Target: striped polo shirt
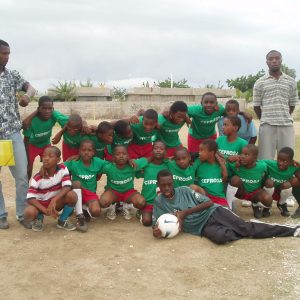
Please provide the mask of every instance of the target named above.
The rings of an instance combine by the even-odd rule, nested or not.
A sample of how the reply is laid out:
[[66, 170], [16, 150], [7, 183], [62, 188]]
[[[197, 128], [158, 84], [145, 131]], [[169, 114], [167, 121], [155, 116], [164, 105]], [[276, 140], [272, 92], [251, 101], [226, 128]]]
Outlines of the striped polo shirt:
[[71, 187], [71, 181], [69, 173], [67, 167], [62, 164], [57, 166], [55, 173], [52, 177], [46, 178], [42, 178], [38, 172], [31, 180], [31, 184], [28, 191], [27, 196], [27, 200], [34, 199], [42, 201], [47, 201], [54, 197], [60, 192], [63, 187]]
[[298, 102], [298, 97], [296, 81], [291, 77], [284, 73], [277, 79], [269, 74], [267, 74], [256, 81], [253, 91], [253, 106], [260, 106], [262, 111], [261, 118], [261, 124], [266, 123], [270, 125], [288, 126], [292, 126], [293, 122], [293, 119], [289, 112], [289, 106], [295, 106]]

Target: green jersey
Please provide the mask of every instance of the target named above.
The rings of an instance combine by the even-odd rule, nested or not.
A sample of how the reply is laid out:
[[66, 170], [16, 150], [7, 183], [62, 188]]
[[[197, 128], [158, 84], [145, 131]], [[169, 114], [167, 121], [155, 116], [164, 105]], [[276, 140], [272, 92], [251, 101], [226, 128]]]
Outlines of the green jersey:
[[[173, 214], [177, 211], [183, 211], [209, 201], [209, 198], [192, 190], [191, 188], [187, 187], [178, 187], [174, 189], [175, 193], [173, 199], [167, 199], [161, 194], [154, 200], [153, 219], [153, 225], [155, 225], [159, 217], [165, 213], [169, 213]], [[185, 232], [200, 236], [204, 227], [206, 224], [209, 218], [219, 205], [214, 204], [208, 208], [192, 214], [186, 216], [183, 221], [183, 229]]]
[[165, 144], [167, 148], [173, 148], [177, 147], [182, 144], [179, 138], [179, 131], [185, 123], [185, 122], [178, 124], [173, 123], [162, 115], [158, 115], [158, 122], [160, 126], [160, 128], [158, 131], [157, 136], [157, 140], [161, 141]]
[[146, 200], [147, 204], [152, 204], [157, 195], [156, 191], [157, 185], [157, 175], [161, 170], [168, 169], [166, 163], [159, 164], [159, 165], [151, 163], [149, 163], [143, 170], [143, 172], [138, 172], [137, 176], [135, 176], [139, 178], [143, 177], [144, 179], [141, 193], [144, 197]]
[[96, 157], [93, 157], [91, 161], [90, 166], [85, 166], [81, 159], [77, 160], [78, 161], [73, 160], [64, 162], [64, 164], [68, 169], [70, 172], [72, 176], [72, 181], [80, 181], [82, 187], [90, 191], [95, 192], [96, 192], [97, 186], [97, 175], [103, 173], [103, 170], [105, 166], [108, 162], [107, 162]]
[[261, 161], [257, 161], [254, 167], [252, 168], [247, 168], [243, 166], [236, 168], [234, 163], [228, 163], [229, 168], [231, 171], [233, 175], [235, 175], [239, 176], [243, 183], [245, 191], [248, 193], [250, 193], [262, 187], [263, 185], [264, 180], [267, 173], [267, 166], [265, 162]]
[[225, 110], [223, 105], [219, 104], [218, 105], [218, 111], [216, 111], [211, 114], [206, 114], [202, 105], [192, 105], [188, 106], [188, 114], [191, 119], [192, 117], [192, 123], [189, 129], [189, 134], [193, 137], [197, 139], [203, 139], [208, 138], [215, 134], [216, 133], [215, 126], [218, 121], [223, 115]]
[[110, 188], [119, 192], [125, 192], [134, 188], [134, 179], [136, 172], [146, 167], [149, 161], [145, 158], [141, 158], [133, 161], [137, 164], [137, 168], [135, 169], [128, 164], [126, 166], [122, 168], [118, 168], [115, 163], [108, 162], [106, 166], [104, 168], [103, 173], [107, 175], [107, 184], [105, 188], [106, 189]]
[[74, 135], [70, 135], [66, 130], [63, 134], [63, 142], [69, 146], [69, 147], [74, 148], [79, 148], [82, 138], [83, 137], [80, 132], [79, 132]]
[[119, 136], [116, 132], [114, 132], [112, 148], [113, 148], [118, 145], [122, 145], [127, 147], [131, 141], [132, 141], [133, 137], [127, 138], [123, 138]]
[[195, 165], [189, 166], [185, 169], [180, 168], [176, 163], [174, 160], [169, 160], [167, 163], [168, 168], [173, 175], [173, 177], [174, 187], [185, 186], [190, 186], [188, 185], [194, 184], [195, 178]]
[[108, 145], [101, 141], [100, 141], [98, 137], [94, 135], [87, 135], [82, 138], [84, 139], [89, 139], [93, 141], [95, 146], [95, 155], [100, 158], [103, 159], [104, 157], [104, 151], [107, 147]]
[[234, 141], [230, 142], [228, 141], [227, 136], [219, 136], [216, 141], [216, 142], [218, 145], [218, 151], [222, 154], [223, 154], [226, 159], [229, 156], [237, 155], [241, 154], [242, 150], [248, 143], [247, 141], [239, 137]]
[[281, 183], [288, 181], [291, 179], [298, 168], [292, 165], [290, 166], [285, 170], [281, 170], [278, 168], [278, 164], [277, 161], [273, 160], [262, 160], [267, 166], [267, 178], [269, 178], [274, 182], [275, 186], [275, 187], [279, 187]]
[[29, 128], [23, 131], [24, 136], [29, 138], [29, 143], [37, 147], [42, 148], [50, 144], [51, 144], [50, 140], [52, 133], [52, 129], [57, 121], [62, 128], [68, 121], [69, 117], [60, 113], [60, 112], [54, 110], [50, 119], [46, 120], [43, 120], [36, 116], [33, 118], [29, 127]]
[[156, 135], [157, 134], [157, 130], [156, 129], [150, 132], [145, 132], [145, 130], [143, 124], [143, 118], [142, 115], [139, 119], [139, 123], [137, 124], [131, 124], [131, 128], [133, 133], [133, 138], [132, 143], [140, 145], [144, 145], [150, 143], [152, 143], [152, 141]]
[[222, 198], [225, 198], [225, 189], [224, 184], [222, 180], [222, 171], [220, 165], [216, 162], [212, 164], [205, 162], [201, 162], [199, 159], [198, 166], [196, 172], [197, 184], [205, 190], [208, 194]]

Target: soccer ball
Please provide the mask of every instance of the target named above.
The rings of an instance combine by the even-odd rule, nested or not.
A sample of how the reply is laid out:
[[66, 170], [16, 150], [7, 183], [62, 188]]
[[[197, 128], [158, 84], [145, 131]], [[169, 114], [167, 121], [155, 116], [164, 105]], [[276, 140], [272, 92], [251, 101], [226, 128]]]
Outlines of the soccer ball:
[[172, 238], [176, 236], [179, 232], [179, 225], [178, 218], [174, 215], [167, 213], [160, 216], [157, 221], [158, 225], [158, 227], [162, 233], [162, 237], [167, 238]]

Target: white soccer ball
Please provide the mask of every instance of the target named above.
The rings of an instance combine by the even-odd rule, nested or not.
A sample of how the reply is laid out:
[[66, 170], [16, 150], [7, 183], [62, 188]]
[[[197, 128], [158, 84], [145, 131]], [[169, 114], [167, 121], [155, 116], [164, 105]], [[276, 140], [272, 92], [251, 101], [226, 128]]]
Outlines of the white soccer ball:
[[167, 238], [172, 238], [176, 236], [179, 232], [179, 224], [178, 219], [175, 215], [167, 213], [160, 216], [157, 221], [158, 225], [158, 227], [162, 233], [162, 237]]

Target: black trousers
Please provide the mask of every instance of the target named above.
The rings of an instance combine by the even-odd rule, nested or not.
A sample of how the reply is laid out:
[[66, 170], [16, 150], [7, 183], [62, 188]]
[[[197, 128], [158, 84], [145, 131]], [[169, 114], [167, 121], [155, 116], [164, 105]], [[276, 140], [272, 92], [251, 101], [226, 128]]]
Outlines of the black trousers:
[[223, 244], [243, 238], [262, 238], [279, 237], [292, 236], [297, 228], [283, 225], [274, 225], [266, 223], [247, 222], [242, 219], [229, 210], [223, 207], [218, 207], [208, 220], [202, 232], [202, 236], [204, 236], [211, 240], [217, 244]]

